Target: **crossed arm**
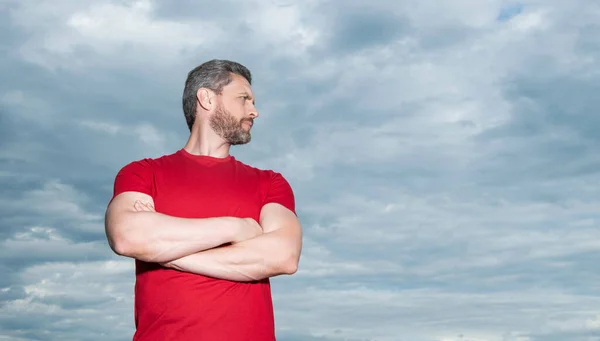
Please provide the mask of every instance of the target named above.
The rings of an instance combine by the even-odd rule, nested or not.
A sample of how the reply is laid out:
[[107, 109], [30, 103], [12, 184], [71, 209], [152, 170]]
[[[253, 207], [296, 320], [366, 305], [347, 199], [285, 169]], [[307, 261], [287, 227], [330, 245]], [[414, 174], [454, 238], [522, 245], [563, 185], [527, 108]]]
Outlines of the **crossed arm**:
[[[281, 205], [274, 203], [269, 203], [262, 208], [258, 225], [253, 219], [228, 217], [193, 219], [171, 217], [154, 211], [152, 198], [144, 194], [134, 192], [122, 193], [115, 198], [107, 210], [106, 221], [107, 236], [112, 249], [118, 254], [146, 261], [160, 263], [166, 267], [212, 277], [235, 281], [254, 281], [279, 275], [296, 273], [302, 246], [302, 235], [301, 226], [295, 214]], [[140, 201], [148, 204], [140, 206]], [[227, 246], [221, 246], [227, 243], [232, 243]]]

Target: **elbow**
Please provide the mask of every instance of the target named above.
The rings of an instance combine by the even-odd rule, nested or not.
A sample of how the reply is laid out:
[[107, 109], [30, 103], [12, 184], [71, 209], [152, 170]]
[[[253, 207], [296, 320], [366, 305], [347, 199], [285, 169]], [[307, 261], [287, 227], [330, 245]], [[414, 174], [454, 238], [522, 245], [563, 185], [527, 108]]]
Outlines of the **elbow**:
[[126, 241], [122, 240], [116, 240], [109, 244], [113, 252], [118, 255], [128, 257], [132, 256], [131, 250], [132, 248], [128, 245]]
[[134, 249], [131, 242], [121, 236], [109, 235], [108, 238], [108, 242], [111, 249], [114, 253], [120, 256], [131, 257], [133, 254], [132, 250]]
[[299, 255], [291, 254], [282, 262], [281, 263], [281, 273], [285, 275], [291, 275], [295, 274], [298, 270], [299, 262]]
[[109, 244], [113, 252], [117, 255], [147, 262], [161, 262], [166, 261], [157, 256], [155, 249], [147, 247], [143, 240], [134, 236], [117, 235], [109, 238]]
[[296, 262], [288, 262], [284, 268], [283, 270], [283, 274], [288, 275], [292, 275], [296, 273], [298, 269], [298, 263]]
[[131, 257], [135, 258], [135, 243], [131, 240], [132, 238], [128, 237], [128, 233], [123, 233], [120, 227], [113, 223], [114, 224], [107, 224], [106, 228], [106, 232], [108, 243], [112, 251], [116, 254], [120, 256]]
[[120, 256], [127, 257], [139, 260], [149, 262], [162, 261], [159, 259], [139, 242], [137, 243], [129, 238], [121, 238], [116, 238], [111, 242], [109, 244], [111, 248], [114, 253]]

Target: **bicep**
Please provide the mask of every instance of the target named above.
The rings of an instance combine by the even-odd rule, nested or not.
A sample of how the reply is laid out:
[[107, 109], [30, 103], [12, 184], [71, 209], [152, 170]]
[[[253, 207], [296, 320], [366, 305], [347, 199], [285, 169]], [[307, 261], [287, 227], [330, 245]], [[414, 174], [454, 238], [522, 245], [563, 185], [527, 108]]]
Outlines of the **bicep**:
[[282, 205], [277, 203], [267, 203], [261, 210], [259, 223], [263, 229], [264, 233], [272, 232], [283, 229], [289, 232], [290, 235], [300, 239], [302, 233], [301, 229], [301, 225], [296, 214], [289, 209]]
[[268, 249], [272, 255], [277, 267], [283, 266], [283, 273], [291, 274], [296, 272], [302, 248], [302, 229], [298, 218], [295, 213], [281, 204], [274, 203], [270, 203], [263, 206], [260, 217], [260, 223], [264, 231], [263, 235], [272, 242], [265, 244], [263, 248]]
[[145, 193], [133, 191], [127, 191], [121, 193], [117, 195], [113, 198], [108, 206], [107, 211], [112, 211], [116, 212], [123, 211], [134, 211], [134, 204], [137, 200], [145, 204], [152, 204], [153, 207], [154, 205], [153, 197]]
[[114, 225], [116, 221], [120, 220], [119, 218], [129, 212], [134, 212], [134, 203], [138, 200], [145, 203], [151, 203], [154, 207], [152, 196], [154, 192], [152, 187], [153, 179], [153, 171], [150, 163], [147, 159], [130, 163], [122, 168], [117, 174], [114, 183], [114, 189], [113, 196], [107, 208], [105, 222], [108, 228]]
[[127, 191], [119, 194], [113, 198], [107, 208], [105, 220], [106, 229], [109, 236], [114, 233], [118, 225], [118, 222], [124, 214], [131, 212], [135, 212], [134, 204], [137, 201], [154, 206], [153, 198], [149, 195], [141, 192]]
[[270, 171], [266, 173], [269, 177], [268, 190], [261, 209], [259, 222], [265, 233], [272, 232], [280, 229], [284, 229], [300, 234], [300, 223], [295, 211], [295, 200], [293, 191], [288, 181], [279, 173]]

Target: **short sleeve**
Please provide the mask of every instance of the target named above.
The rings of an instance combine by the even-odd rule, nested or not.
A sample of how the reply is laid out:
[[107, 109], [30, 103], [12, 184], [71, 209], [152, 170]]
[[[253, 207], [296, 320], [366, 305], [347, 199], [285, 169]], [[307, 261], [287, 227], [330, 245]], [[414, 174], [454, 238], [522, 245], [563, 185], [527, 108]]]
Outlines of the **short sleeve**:
[[124, 192], [132, 191], [139, 192], [152, 196], [154, 195], [153, 187], [154, 177], [151, 165], [149, 159], [143, 159], [145, 160], [135, 161], [130, 163], [123, 167], [117, 174], [114, 183], [113, 195], [111, 201], [118, 195]]
[[270, 172], [270, 177], [265, 199], [264, 202], [265, 205], [269, 203], [278, 203], [292, 211], [296, 215], [295, 200], [294, 194], [290, 185], [286, 179], [279, 173], [274, 172]]

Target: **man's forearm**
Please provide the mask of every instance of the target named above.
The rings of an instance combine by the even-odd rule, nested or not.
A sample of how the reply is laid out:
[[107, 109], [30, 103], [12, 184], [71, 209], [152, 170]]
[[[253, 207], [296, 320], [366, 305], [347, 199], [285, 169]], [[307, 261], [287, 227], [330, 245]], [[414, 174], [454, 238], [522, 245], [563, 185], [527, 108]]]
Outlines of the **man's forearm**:
[[300, 254], [300, 240], [299, 231], [290, 229], [281, 229], [272, 232], [266, 233], [255, 238], [231, 245], [196, 253], [164, 264], [168, 267], [179, 270], [232, 281], [253, 281], [284, 274], [292, 274], [296, 272]]
[[155, 212], [135, 212], [124, 212], [120, 214], [118, 221], [110, 222], [114, 231], [113, 235], [114, 243], [113, 249], [119, 254], [148, 262], [168, 262], [201, 251], [209, 249], [233, 241], [236, 235], [237, 218], [224, 217], [220, 218], [192, 219], [175, 217]]

